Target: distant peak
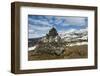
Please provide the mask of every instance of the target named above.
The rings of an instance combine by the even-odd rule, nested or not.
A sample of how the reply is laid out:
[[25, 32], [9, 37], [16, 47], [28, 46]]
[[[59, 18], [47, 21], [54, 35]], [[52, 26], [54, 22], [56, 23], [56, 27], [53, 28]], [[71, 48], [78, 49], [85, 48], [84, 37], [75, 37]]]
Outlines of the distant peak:
[[51, 36], [55, 37], [56, 36], [58, 35], [57, 31], [55, 27], [52, 27], [49, 31], [48, 35]]

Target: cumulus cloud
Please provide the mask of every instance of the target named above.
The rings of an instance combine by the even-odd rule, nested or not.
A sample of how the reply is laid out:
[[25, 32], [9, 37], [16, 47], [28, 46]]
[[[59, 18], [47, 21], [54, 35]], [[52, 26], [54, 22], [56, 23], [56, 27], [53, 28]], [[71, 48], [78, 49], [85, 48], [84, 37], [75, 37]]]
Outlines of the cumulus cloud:
[[35, 38], [37, 37], [41, 37], [45, 35], [46, 35], [51, 28], [52, 27], [41, 27], [36, 25], [34, 26], [30, 24], [28, 25], [32, 27], [29, 29], [29, 38], [33, 38], [31, 37]]
[[28, 18], [29, 24], [31, 24], [43, 27], [44, 26], [51, 26], [47, 21], [37, 20], [30, 18]]
[[78, 30], [79, 29], [75, 29], [63, 30], [59, 31], [59, 34], [62, 33], [60, 34], [65, 33], [73, 33], [71, 32], [75, 33], [79, 33], [88, 32], [88, 28], [86, 26], [86, 28]]
[[72, 25], [77, 26], [82, 26], [87, 25], [87, 21], [86, 23], [87, 19], [84, 17], [69, 17], [65, 18], [62, 26], [68, 26]]
[[66, 17], [64, 16], [49, 16], [35, 15], [29, 15], [28, 18], [28, 24], [29, 32], [28, 30], [29, 34], [29, 38], [34, 37], [39, 37], [43, 36], [47, 33], [48, 33], [49, 30], [53, 27], [55, 27], [59, 33], [60, 32], [62, 31], [65, 32], [65, 31], [68, 32], [74, 31], [85, 28], [87, 27], [87, 23], [88, 21], [86, 20], [89, 20], [85, 17], [73, 17], [69, 16], [71, 17], [67, 16]]

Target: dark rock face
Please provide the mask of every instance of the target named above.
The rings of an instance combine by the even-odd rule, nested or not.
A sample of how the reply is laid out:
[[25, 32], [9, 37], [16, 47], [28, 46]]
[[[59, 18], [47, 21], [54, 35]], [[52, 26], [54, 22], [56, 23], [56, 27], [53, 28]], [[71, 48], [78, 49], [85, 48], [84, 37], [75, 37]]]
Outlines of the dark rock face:
[[54, 27], [48, 32], [50, 33], [46, 34], [47, 35], [40, 40], [43, 42], [57, 42], [61, 40], [61, 38], [58, 34], [56, 29]]
[[36, 53], [40, 53], [43, 54], [44, 53], [52, 55], [61, 55], [64, 51], [64, 47], [60, 37], [57, 32], [57, 30], [53, 27], [46, 36], [41, 39], [38, 43], [37, 45], [39, 46], [34, 50], [38, 52]]
[[49, 32], [47, 35], [49, 38], [50, 36], [54, 37], [58, 35], [57, 30], [53, 27]]

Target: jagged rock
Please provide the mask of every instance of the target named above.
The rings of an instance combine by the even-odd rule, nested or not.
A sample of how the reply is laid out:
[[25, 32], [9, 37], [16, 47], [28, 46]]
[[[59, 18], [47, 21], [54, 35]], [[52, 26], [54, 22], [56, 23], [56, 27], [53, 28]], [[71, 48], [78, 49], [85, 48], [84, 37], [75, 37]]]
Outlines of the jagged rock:
[[42, 53], [40, 54], [45, 53], [59, 56], [60, 55], [64, 52], [64, 49], [63, 44], [61, 38], [58, 34], [56, 29], [53, 27], [49, 32], [49, 33], [45, 35], [47, 36], [45, 36], [39, 41], [37, 45], [39, 46], [34, 50], [38, 52], [36, 53]]
[[58, 35], [57, 30], [53, 27], [49, 32], [47, 35], [49, 38], [50, 36], [54, 37]]
[[46, 42], [58, 42], [62, 39], [61, 38], [58, 34], [55, 28], [54, 27], [48, 32], [50, 33], [46, 34], [46, 36], [41, 39], [41, 41]]

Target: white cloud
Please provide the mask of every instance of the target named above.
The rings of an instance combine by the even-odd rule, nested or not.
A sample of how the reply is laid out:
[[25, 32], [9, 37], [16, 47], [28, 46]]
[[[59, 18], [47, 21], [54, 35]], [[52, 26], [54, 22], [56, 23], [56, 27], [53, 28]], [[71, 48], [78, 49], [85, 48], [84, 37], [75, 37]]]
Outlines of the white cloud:
[[80, 29], [81, 32], [86, 31], [88, 31], [88, 27], [84, 28], [86, 29]]
[[72, 25], [81, 26], [86, 25], [86, 20], [85, 19], [87, 18], [81, 17], [69, 17], [65, 18], [64, 24], [61, 26], [67, 26]]
[[31, 18], [27, 19], [34, 24], [40, 25], [43, 26], [53, 26], [50, 24], [46, 21], [36, 20]]
[[51, 28], [52, 27], [42, 27], [35, 25], [28, 24], [30, 25], [28, 26], [32, 28], [29, 28], [29, 32], [28, 30], [29, 34], [29, 38], [33, 38], [45, 36]]
[[[28, 24], [29, 28], [29, 32], [28, 30], [29, 34], [29, 37], [39, 37], [44, 36], [47, 32], [48, 34], [48, 32], [52, 27], [54, 25], [51, 25], [53, 21], [54, 20], [50, 18], [52, 17], [48, 17], [47, 16], [48, 20], [44, 20], [43, 18], [43, 20], [39, 20], [38, 18], [38, 20], [30, 18], [28, 18], [29, 22]], [[86, 26], [84, 25], [88, 26], [86, 24], [86, 20], [85, 19], [87, 18], [83, 17], [54, 17], [56, 18], [54, 22], [54, 24], [58, 25], [61, 24], [59, 27], [63, 26], [69, 26], [71, 25], [76, 26]], [[73, 32], [81, 32], [86, 30], [84, 29], [85, 30], [80, 29], [82, 30], [72, 29], [71, 30], [70, 27], [68, 27], [69, 29], [69, 30], [60, 30], [62, 31], [58, 30], [59, 33], [64, 32], [68, 33]], [[51, 24], [50, 22], [51, 19]], [[55, 27], [57, 27], [56, 25]]]
[[43, 33], [32, 33], [34, 34], [30, 34], [29, 33], [28, 38], [36, 38], [45, 36], [45, 34]]
[[34, 33], [35, 31], [31, 29], [29, 29], [28, 32], [30, 33]]
[[[48, 23], [40, 20], [34, 20], [35, 19], [29, 18], [29, 21], [32, 22], [31, 24], [30, 23], [28, 24], [29, 30], [28, 32], [29, 32], [29, 38], [36, 38], [36, 37], [41, 37], [44, 36], [45, 34], [48, 33], [48, 32], [51, 29], [51, 25]], [[33, 24], [32, 24], [33, 23]]]
[[58, 32], [61, 33], [69, 33], [74, 32], [79, 30], [74, 29], [70, 29], [68, 30], [62, 30]]
[[86, 29], [79, 29], [81, 30], [77, 29], [72, 29], [59, 31], [59, 33], [73, 33], [71, 32], [80, 33], [87, 32], [88, 30], [88, 28], [84, 28]]
[[51, 27], [48, 26], [44, 27], [46, 26], [43, 27], [35, 25], [33, 25], [29, 24], [28, 27], [29, 25], [29, 30], [31, 26], [31, 29], [35, 30], [34, 29], [41, 31], [49, 30]]

